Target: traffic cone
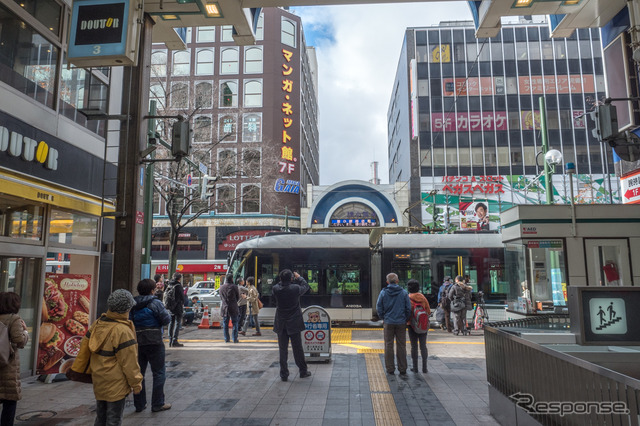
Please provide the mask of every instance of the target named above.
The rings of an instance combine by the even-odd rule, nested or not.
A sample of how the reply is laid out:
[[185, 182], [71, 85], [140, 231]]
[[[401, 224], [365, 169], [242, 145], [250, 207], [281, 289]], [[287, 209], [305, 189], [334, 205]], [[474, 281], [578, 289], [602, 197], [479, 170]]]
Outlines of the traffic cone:
[[200, 329], [209, 329], [210, 326], [209, 321], [208, 309], [205, 309], [203, 315], [201, 322], [198, 327]]
[[[217, 321], [213, 321], [213, 319], [209, 328], [214, 329], [221, 329], [222, 327], [220, 322], [216, 320]], [[208, 311], [208, 307], [207, 305], [207, 309]]]

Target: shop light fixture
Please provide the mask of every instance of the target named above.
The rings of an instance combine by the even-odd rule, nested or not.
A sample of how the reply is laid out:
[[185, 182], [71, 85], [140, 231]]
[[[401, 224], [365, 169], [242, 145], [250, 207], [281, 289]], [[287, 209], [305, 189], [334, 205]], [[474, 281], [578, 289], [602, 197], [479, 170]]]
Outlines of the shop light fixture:
[[566, 0], [560, 5], [565, 6], [571, 6], [578, 5], [583, 0]]
[[180, 19], [178, 15], [172, 14], [165, 14], [161, 15], [161, 17], [163, 20], [178, 20]]
[[533, 0], [516, 0], [513, 6], [515, 8], [517, 8], [530, 7], [533, 2]]
[[218, 3], [212, 2], [208, 2], [204, 4], [205, 12], [208, 17], [217, 18], [222, 17]]

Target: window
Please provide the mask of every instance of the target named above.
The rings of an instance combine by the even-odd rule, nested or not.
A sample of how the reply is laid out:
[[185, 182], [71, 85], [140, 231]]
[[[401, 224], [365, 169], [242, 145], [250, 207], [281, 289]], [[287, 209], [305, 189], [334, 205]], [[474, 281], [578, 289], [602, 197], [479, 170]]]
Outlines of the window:
[[246, 149], [243, 151], [242, 166], [243, 172], [243, 176], [248, 177], [257, 177], [261, 176], [261, 153], [259, 149]]
[[295, 48], [296, 46], [296, 27], [295, 23], [287, 19], [282, 18], [281, 25], [281, 43], [282, 43]]
[[50, 108], [54, 108], [56, 100], [53, 95], [56, 81], [56, 70], [59, 53], [59, 49], [44, 38], [28, 25], [0, 5], [0, 14], [2, 18], [2, 42], [0, 48], [0, 66], [3, 70], [0, 74], [0, 80], [4, 82], [29, 97], [34, 99]]
[[199, 49], [196, 54], [196, 75], [213, 75], [214, 71], [214, 55], [213, 50], [209, 49]]
[[187, 51], [183, 51], [175, 52], [173, 56], [173, 66], [172, 75], [177, 76], [188, 76], [190, 73], [190, 53], [187, 49]]
[[218, 151], [218, 172], [220, 176], [227, 177], [236, 177], [236, 154], [235, 150], [231, 149], [224, 149]]
[[99, 222], [97, 217], [68, 212], [54, 209], [51, 213], [51, 217], [49, 221], [49, 242], [54, 245], [63, 244], [95, 248], [97, 246], [98, 224]]
[[221, 55], [220, 74], [238, 74], [239, 66], [239, 54], [237, 48], [226, 48], [221, 51]]
[[161, 83], [158, 83], [150, 85], [150, 99], [154, 99], [158, 101], [159, 105], [159, 107], [164, 109], [165, 105], [165, 89], [163, 84]]
[[326, 294], [335, 295], [345, 294], [346, 295], [356, 295], [360, 294], [360, 266], [356, 264], [334, 264], [325, 269], [326, 283]]
[[171, 89], [171, 108], [188, 108], [189, 89], [187, 83], [173, 83]]
[[167, 70], [167, 54], [166, 50], [161, 50], [153, 49], [151, 57], [151, 77], [162, 77], [166, 76]]
[[226, 25], [221, 27], [221, 41], [224, 42], [233, 42], [233, 26], [231, 25]]
[[217, 213], [235, 213], [235, 188], [231, 185], [222, 185], [217, 187], [217, 198], [216, 207]]
[[256, 40], [263, 40], [264, 38], [264, 15], [265, 14], [261, 13], [258, 19], [258, 23], [256, 29], [255, 36], [256, 34]]
[[260, 213], [260, 187], [253, 185], [247, 185], [242, 187], [242, 213]]
[[62, 6], [54, 0], [23, 0], [17, 1], [15, 3], [19, 3], [22, 8], [36, 19], [53, 33], [57, 37], [59, 36], [61, 19]]
[[262, 82], [259, 80], [251, 80], [244, 83], [244, 98], [243, 107], [262, 107]]
[[238, 107], [238, 86], [237, 82], [233, 81], [222, 81], [220, 87], [220, 107]]
[[215, 42], [215, 26], [209, 26], [205, 27], [198, 27], [197, 30], [197, 42]]
[[211, 139], [211, 118], [207, 116], [199, 116], [194, 119], [194, 142], [209, 142]]
[[251, 114], [243, 114], [243, 125], [242, 142], [261, 142], [261, 114], [253, 113]]
[[24, 200], [17, 200], [1, 197], [0, 200], [0, 236], [5, 237], [38, 241], [42, 239], [44, 231], [43, 226], [45, 209], [38, 205], [25, 203]]
[[257, 74], [263, 72], [263, 52], [261, 47], [250, 47], [246, 48], [244, 56], [244, 72], [247, 74]]
[[209, 82], [203, 82], [201, 83], [197, 83], [195, 87], [196, 96], [195, 97], [195, 107], [199, 109], [210, 108], [212, 107], [212, 84]]
[[235, 142], [237, 138], [236, 135], [237, 127], [237, 121], [235, 115], [222, 115], [219, 120], [219, 135], [220, 141], [229, 142]]
[[108, 86], [99, 75], [97, 72], [90, 72], [82, 68], [74, 68], [68, 69], [63, 65], [61, 72], [60, 91], [60, 111], [62, 115], [78, 123], [83, 125], [90, 130], [96, 133], [104, 136], [105, 132], [104, 124], [101, 125], [98, 121], [87, 121], [85, 117], [78, 112], [79, 109], [88, 108], [93, 108], [107, 111]]

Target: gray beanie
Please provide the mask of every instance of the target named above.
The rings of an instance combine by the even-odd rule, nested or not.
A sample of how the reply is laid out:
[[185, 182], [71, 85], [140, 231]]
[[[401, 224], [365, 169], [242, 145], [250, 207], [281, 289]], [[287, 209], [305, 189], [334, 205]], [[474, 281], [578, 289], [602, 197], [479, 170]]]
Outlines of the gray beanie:
[[124, 313], [130, 310], [136, 303], [131, 293], [124, 289], [118, 289], [109, 295], [107, 302], [108, 308], [111, 311], [115, 313]]

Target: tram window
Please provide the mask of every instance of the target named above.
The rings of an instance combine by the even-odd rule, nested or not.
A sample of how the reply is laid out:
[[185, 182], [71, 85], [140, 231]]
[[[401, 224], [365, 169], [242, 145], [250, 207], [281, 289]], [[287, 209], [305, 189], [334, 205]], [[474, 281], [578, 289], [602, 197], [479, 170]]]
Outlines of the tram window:
[[316, 265], [300, 264], [293, 264], [293, 271], [298, 272], [303, 279], [305, 279], [310, 287], [308, 294], [318, 295], [320, 268]]
[[279, 281], [278, 276], [280, 271], [279, 266], [279, 257], [273, 254], [272, 258], [259, 258], [258, 262], [259, 264], [260, 275], [259, 284], [260, 286], [258, 290], [262, 296], [272, 296], [272, 287]]
[[333, 294], [356, 295], [360, 294], [360, 269], [359, 265], [348, 265], [331, 265], [325, 270], [326, 282], [326, 294]]

